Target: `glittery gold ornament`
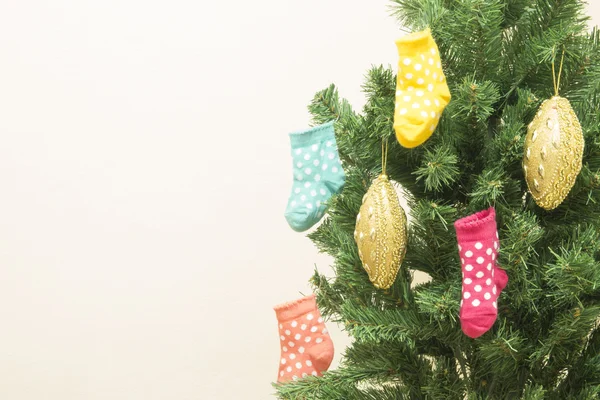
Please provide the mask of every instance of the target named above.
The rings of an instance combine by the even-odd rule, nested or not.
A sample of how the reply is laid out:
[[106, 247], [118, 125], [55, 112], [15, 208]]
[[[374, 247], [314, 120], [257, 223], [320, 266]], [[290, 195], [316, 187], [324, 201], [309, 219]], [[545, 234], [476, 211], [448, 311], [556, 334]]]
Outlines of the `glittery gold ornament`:
[[552, 210], [562, 203], [572, 188], [581, 169], [584, 146], [584, 140], [581, 125], [569, 101], [559, 95], [560, 80], [565, 53], [563, 49], [558, 77], [555, 75], [554, 61], [552, 61], [552, 68], [555, 96], [544, 101], [533, 120], [529, 125], [525, 143], [523, 165], [524, 173], [529, 190], [538, 205], [547, 210]]
[[387, 289], [393, 284], [405, 255], [407, 243], [406, 216], [404, 211], [400, 204], [395, 190], [384, 171], [384, 173], [374, 180], [369, 189], [363, 198], [363, 202], [357, 217], [354, 237], [357, 244], [361, 261], [375, 287], [382, 289]]
[[581, 169], [584, 144], [582, 129], [574, 111], [567, 99], [557, 95], [544, 101], [533, 120], [529, 126], [525, 142], [523, 165], [524, 173], [529, 190], [538, 205], [547, 210], [552, 210], [562, 203], [572, 188]]

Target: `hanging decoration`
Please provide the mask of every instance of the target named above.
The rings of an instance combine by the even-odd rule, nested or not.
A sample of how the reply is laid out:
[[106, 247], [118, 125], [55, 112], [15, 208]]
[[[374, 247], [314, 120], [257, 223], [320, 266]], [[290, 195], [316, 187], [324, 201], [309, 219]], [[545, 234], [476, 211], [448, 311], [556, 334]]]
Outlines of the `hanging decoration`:
[[552, 66], [555, 95], [543, 102], [535, 117], [529, 125], [525, 141], [523, 165], [524, 174], [529, 190], [537, 204], [546, 210], [553, 210], [561, 204], [571, 190], [582, 167], [582, 161], [584, 146], [584, 140], [581, 125], [569, 101], [558, 94], [564, 56], [563, 52], [558, 77], [554, 73], [554, 60]]
[[394, 282], [406, 252], [407, 242], [406, 213], [399, 203], [397, 194], [386, 173], [387, 155], [387, 141], [382, 146], [382, 172], [372, 183], [369, 189], [363, 198], [362, 206], [356, 220], [356, 227], [354, 236], [362, 264], [374, 286], [380, 289], [388, 289]]
[[443, 70], [439, 50], [429, 28], [422, 31], [413, 33], [401, 38], [396, 41], [399, 56], [395, 98], [394, 127], [399, 144], [407, 148], [413, 148], [419, 146], [429, 139], [438, 125], [441, 115], [450, 100], [451, 96]]

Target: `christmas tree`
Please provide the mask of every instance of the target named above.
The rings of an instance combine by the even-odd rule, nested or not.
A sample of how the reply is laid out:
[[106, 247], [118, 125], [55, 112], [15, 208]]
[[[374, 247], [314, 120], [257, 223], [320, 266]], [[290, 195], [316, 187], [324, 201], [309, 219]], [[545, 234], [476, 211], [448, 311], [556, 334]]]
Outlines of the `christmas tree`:
[[[275, 386], [280, 399], [594, 399], [600, 398], [600, 112], [600, 34], [588, 28], [582, 0], [395, 0], [392, 5], [395, 18], [411, 33], [429, 28], [439, 50], [439, 58], [452, 96], [430, 138], [412, 149], [402, 146], [395, 137], [394, 120], [397, 104], [398, 67], [377, 66], [368, 71], [364, 86], [367, 102], [361, 114], [353, 110], [333, 85], [316, 94], [309, 107], [315, 125], [334, 120], [337, 145], [346, 176], [343, 190], [329, 199], [327, 217], [309, 237], [321, 251], [334, 257], [335, 278], [329, 279], [317, 272], [311, 278], [320, 310], [327, 319], [338, 323], [354, 338], [338, 369]], [[582, 167], [564, 200], [556, 207], [541, 207], [524, 168], [529, 159], [526, 137], [543, 102], [558, 93], [571, 103], [582, 129], [584, 144]], [[497, 302], [497, 318], [489, 330], [474, 339], [464, 334], [458, 314], [465, 296], [463, 286], [464, 260], [457, 249], [457, 233], [453, 222], [490, 207], [495, 209], [500, 248], [497, 263], [510, 277]], [[382, 173], [382, 158], [388, 178], [399, 185], [409, 205], [406, 252], [391, 288], [378, 288], [368, 277], [354, 235], [363, 198], [374, 180]], [[557, 168], [540, 168], [534, 173], [564, 183], [560, 161]], [[430, 281], [415, 286], [411, 283], [415, 270], [428, 274]], [[570, 150], [570, 156], [576, 164], [577, 152]]]

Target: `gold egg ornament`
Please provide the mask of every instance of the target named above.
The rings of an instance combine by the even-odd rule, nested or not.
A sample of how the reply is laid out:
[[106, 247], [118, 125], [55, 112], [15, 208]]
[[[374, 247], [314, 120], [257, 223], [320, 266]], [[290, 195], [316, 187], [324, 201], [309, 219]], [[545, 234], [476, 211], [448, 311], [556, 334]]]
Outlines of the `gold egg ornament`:
[[575, 113], [568, 100], [559, 96], [555, 96], [543, 102], [537, 114], [529, 126], [525, 142], [523, 165], [524, 173], [529, 190], [538, 205], [547, 210], [552, 210], [561, 204], [571, 190], [582, 167], [582, 161], [584, 146], [584, 140], [581, 126]]
[[400, 204], [396, 191], [385, 172], [385, 163], [384, 172], [374, 180], [364, 197], [360, 211], [357, 216], [354, 236], [362, 264], [374, 286], [380, 289], [388, 289], [394, 282], [406, 252], [407, 242], [406, 214]]
[[[562, 203], [572, 188], [582, 167], [584, 140], [581, 125], [569, 101], [558, 95], [558, 89], [560, 82], [560, 71], [558, 79], [554, 78], [555, 96], [544, 101], [533, 120], [529, 125], [524, 148], [523, 169], [528, 188], [537, 204], [546, 210], [553, 210]], [[552, 67], [554, 76], [554, 62]], [[560, 69], [562, 72], [562, 59]]]

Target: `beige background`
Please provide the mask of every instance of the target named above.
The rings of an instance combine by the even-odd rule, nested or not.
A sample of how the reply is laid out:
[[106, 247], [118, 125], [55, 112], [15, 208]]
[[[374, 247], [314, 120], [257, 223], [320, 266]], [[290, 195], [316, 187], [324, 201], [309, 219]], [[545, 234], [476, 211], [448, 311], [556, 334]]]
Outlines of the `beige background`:
[[[282, 215], [292, 180], [287, 132], [308, 125], [306, 106], [315, 92], [334, 82], [359, 110], [363, 102], [360, 87], [366, 69], [372, 64], [395, 64], [394, 40], [400, 33], [387, 10], [388, 1], [309, 0], [301, 2], [262, 0], [254, 2], [104, 0], [4, 1], [0, 2], [0, 394], [2, 400], [44, 400], [267, 399], [271, 393], [279, 356], [277, 328], [272, 306], [310, 292], [307, 282], [315, 266], [329, 274], [329, 259], [317, 253], [309, 240], [289, 229]], [[332, 325], [338, 359], [348, 339]], [[596, 23], [600, 20], [600, 7], [595, 6]]]

